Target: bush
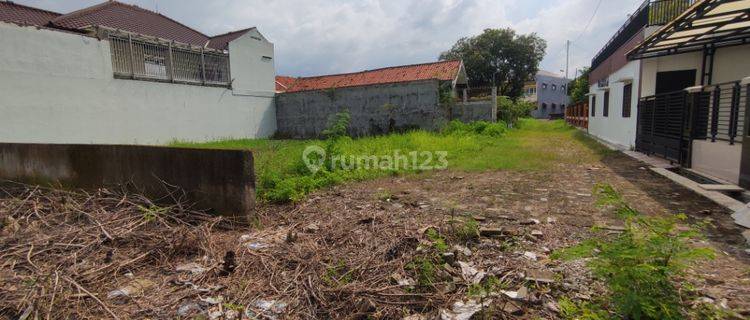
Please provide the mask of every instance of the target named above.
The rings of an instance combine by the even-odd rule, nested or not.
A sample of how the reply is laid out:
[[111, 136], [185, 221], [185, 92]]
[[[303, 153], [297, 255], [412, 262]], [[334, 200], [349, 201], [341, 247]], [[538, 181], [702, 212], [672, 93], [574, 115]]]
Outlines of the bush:
[[681, 319], [688, 313], [682, 305], [680, 295], [675, 280], [696, 259], [713, 258], [713, 251], [707, 248], [692, 248], [688, 242], [700, 235], [696, 230], [680, 231], [677, 227], [677, 223], [687, 218], [683, 215], [678, 215], [663, 217], [646, 217], [625, 204], [620, 195], [610, 186], [597, 186], [597, 192], [600, 196], [600, 205], [613, 206], [619, 217], [625, 219], [625, 231], [613, 239], [597, 238], [585, 242], [580, 245], [557, 252], [552, 256], [559, 259], [574, 259], [587, 256], [592, 258], [588, 264], [597, 276], [606, 282], [611, 294], [607, 299], [621, 317], [628, 319]]
[[453, 120], [447, 124], [443, 130], [443, 133], [447, 135], [481, 135], [495, 137], [499, 137], [505, 134], [508, 130], [506, 123], [502, 122], [492, 123], [484, 121], [478, 121], [467, 124], [459, 120]]
[[499, 96], [497, 102], [498, 112], [497, 119], [513, 126], [515, 126], [520, 118], [530, 117], [532, 110], [536, 107], [532, 103], [520, 100], [514, 101], [506, 96]]

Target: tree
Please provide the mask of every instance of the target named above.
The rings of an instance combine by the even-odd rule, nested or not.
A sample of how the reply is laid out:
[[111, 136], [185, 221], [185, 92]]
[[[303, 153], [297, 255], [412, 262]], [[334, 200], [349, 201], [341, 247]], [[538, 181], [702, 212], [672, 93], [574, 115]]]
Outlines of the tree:
[[449, 51], [443, 52], [440, 56], [440, 60], [463, 60], [472, 86], [498, 86], [499, 95], [509, 96], [514, 99], [522, 95], [524, 83], [533, 79], [538, 70], [539, 63], [544, 58], [546, 47], [546, 41], [535, 34], [520, 35], [510, 28], [503, 29], [485, 29], [483, 33], [477, 36], [460, 38]]
[[583, 68], [581, 76], [572, 81], [569, 87], [570, 92], [569, 93], [571, 100], [572, 104], [580, 103], [588, 100], [586, 95], [589, 93], [589, 81], [588, 81], [590, 70], [589, 68]]

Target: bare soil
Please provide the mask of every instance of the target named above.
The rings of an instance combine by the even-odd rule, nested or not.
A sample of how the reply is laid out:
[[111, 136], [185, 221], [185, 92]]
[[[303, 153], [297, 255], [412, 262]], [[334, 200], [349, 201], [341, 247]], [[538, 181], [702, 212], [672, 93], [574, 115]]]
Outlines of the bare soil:
[[[561, 163], [552, 170], [525, 172], [508, 171], [472, 172], [445, 171], [342, 185], [314, 193], [306, 201], [293, 205], [262, 205], [253, 227], [230, 227], [214, 218], [190, 219], [195, 214], [184, 208], [170, 208], [143, 224], [146, 201], [115, 193], [95, 195], [64, 195], [58, 191], [7, 187], [0, 197], [0, 215], [3, 219], [0, 271], [0, 317], [17, 318], [25, 313], [42, 318], [202, 318], [247, 319], [251, 316], [285, 319], [342, 318], [433, 319], [452, 309], [455, 302], [468, 302], [471, 279], [465, 279], [457, 261], [469, 263], [476, 269], [498, 277], [508, 292], [528, 288], [528, 295], [517, 300], [501, 293], [485, 299], [485, 313], [499, 319], [559, 318], [557, 302], [562, 296], [582, 301], [605, 293], [604, 287], [590, 276], [583, 261], [561, 262], [548, 259], [551, 251], [573, 245], [593, 235], [592, 225], [616, 231], [623, 223], [605, 208], [597, 208], [592, 190], [597, 183], [611, 183], [633, 207], [646, 214], [688, 214], [690, 222], [707, 221], [706, 241], [696, 245], [709, 245], [718, 251], [717, 259], [698, 263], [687, 278], [705, 296], [745, 316], [750, 316], [750, 259], [741, 231], [725, 209], [649, 171], [643, 164], [618, 153], [590, 163]], [[456, 244], [456, 263], [436, 271], [434, 281], [427, 287], [397, 279], [420, 280], [414, 261], [432, 250], [424, 232], [430, 227], [445, 235], [451, 251]], [[449, 236], [459, 220], [477, 219], [483, 229], [502, 229], [502, 234], [469, 241]], [[527, 279], [529, 274], [552, 274], [551, 284]], [[133, 288], [126, 297], [111, 297], [113, 289]]]

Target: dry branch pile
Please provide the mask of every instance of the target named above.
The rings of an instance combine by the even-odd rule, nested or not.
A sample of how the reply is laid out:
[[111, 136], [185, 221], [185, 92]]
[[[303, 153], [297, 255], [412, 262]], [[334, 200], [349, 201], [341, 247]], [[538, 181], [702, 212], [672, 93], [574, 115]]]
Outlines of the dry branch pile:
[[62, 319], [119, 317], [126, 318], [139, 312], [149, 313], [174, 303], [167, 300], [149, 299], [142, 305], [124, 305], [116, 307], [105, 296], [119, 284], [127, 282], [132, 274], [156, 274], [162, 269], [167, 268], [174, 259], [186, 256], [202, 256], [206, 253], [211, 230], [221, 220], [180, 206], [160, 207], [143, 197], [104, 190], [89, 194], [43, 189], [21, 185], [4, 185], [0, 192], [0, 218], [3, 222], [0, 240], [0, 285], [3, 289], [0, 293], [0, 315], [7, 317], [50, 318]]
[[[545, 308], [545, 303], [553, 301], [546, 284], [531, 286], [540, 290], [515, 299], [499, 293], [499, 289], [517, 290], [529, 284], [522, 274], [532, 263], [521, 254], [509, 252], [504, 258], [499, 253], [529, 237], [527, 228], [504, 216], [495, 220], [513, 224], [516, 229], [511, 237], [486, 237], [467, 240], [455, 235], [461, 227], [451, 211], [407, 199], [387, 201], [351, 189], [345, 196], [333, 191], [295, 206], [263, 206], [258, 220], [250, 227], [237, 227], [183, 205], [161, 207], [140, 196], [107, 190], [88, 194], [36, 188], [23, 185], [11, 185], [0, 188], [0, 218], [3, 222], [1, 239], [0, 292], [0, 317], [54, 319], [148, 318], [153, 319], [191, 318], [228, 319], [294, 319], [369, 318], [400, 319], [408, 315], [421, 314], [430, 319], [453, 309], [456, 303], [470, 303], [484, 284], [470, 278], [495, 276], [493, 304], [481, 305], [482, 309], [492, 308], [494, 317], [513, 318], [513, 312], [532, 312], [546, 317], [555, 314]], [[466, 270], [476, 273], [466, 278]]]

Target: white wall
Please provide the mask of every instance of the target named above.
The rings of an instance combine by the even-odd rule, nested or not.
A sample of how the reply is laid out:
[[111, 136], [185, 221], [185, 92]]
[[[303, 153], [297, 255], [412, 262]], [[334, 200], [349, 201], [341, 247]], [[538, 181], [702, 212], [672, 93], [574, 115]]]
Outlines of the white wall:
[[738, 143], [731, 145], [725, 142], [715, 142], [700, 140], [694, 140], [692, 143], [692, 159], [691, 168], [696, 171], [716, 177], [735, 184], [739, 184], [739, 177], [742, 149], [742, 145]]
[[[696, 85], [701, 85], [702, 61], [702, 52], [691, 52], [691, 53], [647, 59], [643, 60], [643, 69], [642, 96], [649, 96], [655, 94], [656, 78], [657, 72], [663, 72], [696, 69]], [[714, 66], [712, 83], [715, 84], [741, 80], [746, 77], [750, 76], [750, 45], [742, 45], [744, 46], [727, 47], [717, 49], [714, 59]]]
[[[618, 147], [625, 150], [629, 149], [635, 146], [635, 141], [637, 118], [638, 92], [638, 88], [640, 80], [640, 61], [630, 61], [624, 66], [612, 74], [608, 77], [610, 96], [608, 117], [603, 117], [605, 91], [597, 87], [597, 84], [593, 84], [590, 88], [590, 93], [596, 95], [596, 112], [594, 117], [589, 114], [589, 133]], [[627, 82], [633, 82], [633, 90], [631, 98], [631, 113], [630, 117], [622, 118], [623, 100], [623, 89]], [[590, 111], [592, 104], [592, 98], [589, 97]]]
[[272, 135], [276, 127], [273, 93], [274, 75], [272, 64], [247, 75], [245, 64], [255, 65], [265, 55], [269, 54], [268, 45], [245, 46], [250, 41], [243, 36], [230, 44], [231, 76], [243, 89], [236, 94], [231, 89], [133, 80], [114, 79], [108, 42], [64, 32], [0, 23], [0, 116], [0, 142], [53, 143], [152, 144], [163, 144], [175, 140], [204, 141], [225, 138], [254, 138]]
[[[701, 77], [702, 55], [701, 51], [677, 55], [646, 59], [642, 60], [643, 64], [641, 95], [643, 97], [654, 95], [656, 87], [656, 73], [661, 72], [697, 69], [695, 82], [698, 86], [700, 83]], [[719, 63], [720, 60], [717, 56], [716, 62]]]

